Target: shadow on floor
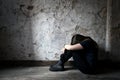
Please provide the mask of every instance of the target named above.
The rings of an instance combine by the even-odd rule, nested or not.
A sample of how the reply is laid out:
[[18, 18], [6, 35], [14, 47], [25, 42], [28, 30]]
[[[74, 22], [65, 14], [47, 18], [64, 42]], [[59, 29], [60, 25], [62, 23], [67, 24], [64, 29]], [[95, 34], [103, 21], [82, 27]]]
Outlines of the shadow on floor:
[[97, 73], [99, 74], [112, 73], [116, 72], [120, 72], [120, 62], [113, 62], [108, 60], [106, 61], [99, 61], [98, 65], [97, 66]]
[[[109, 73], [120, 72], [120, 62], [114, 62], [107, 60], [105, 61], [99, 61], [97, 66], [96, 73], [97, 74], [104, 74]], [[71, 66], [72, 67], [67, 67], [66, 66], [65, 71], [70, 70], [72, 70], [77, 69], [75, 67]]]

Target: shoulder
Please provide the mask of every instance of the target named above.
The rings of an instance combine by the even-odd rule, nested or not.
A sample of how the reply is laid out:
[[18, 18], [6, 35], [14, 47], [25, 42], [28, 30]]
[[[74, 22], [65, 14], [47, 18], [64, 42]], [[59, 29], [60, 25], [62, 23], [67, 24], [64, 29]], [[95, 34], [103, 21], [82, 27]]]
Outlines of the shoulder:
[[79, 43], [85, 48], [92, 48], [98, 45], [97, 44], [91, 37], [87, 37], [81, 42]]

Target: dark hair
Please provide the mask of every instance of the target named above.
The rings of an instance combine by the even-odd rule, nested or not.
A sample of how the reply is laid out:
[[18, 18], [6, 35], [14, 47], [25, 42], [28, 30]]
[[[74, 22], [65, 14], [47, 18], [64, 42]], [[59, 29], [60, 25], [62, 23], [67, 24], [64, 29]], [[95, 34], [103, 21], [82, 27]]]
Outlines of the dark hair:
[[71, 40], [71, 45], [73, 45], [79, 43], [84, 40], [86, 39], [86, 37], [82, 35], [78, 34], [77, 34], [73, 35], [73, 36]]

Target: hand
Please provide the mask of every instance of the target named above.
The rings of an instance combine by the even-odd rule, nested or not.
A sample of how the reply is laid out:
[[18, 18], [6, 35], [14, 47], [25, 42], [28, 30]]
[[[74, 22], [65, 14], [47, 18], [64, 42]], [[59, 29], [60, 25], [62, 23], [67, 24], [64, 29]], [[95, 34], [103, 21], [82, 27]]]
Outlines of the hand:
[[64, 54], [65, 49], [66, 48], [62, 48], [61, 50]]
[[71, 46], [73, 45], [65, 45], [64, 47], [66, 48], [64, 49], [71, 50]]

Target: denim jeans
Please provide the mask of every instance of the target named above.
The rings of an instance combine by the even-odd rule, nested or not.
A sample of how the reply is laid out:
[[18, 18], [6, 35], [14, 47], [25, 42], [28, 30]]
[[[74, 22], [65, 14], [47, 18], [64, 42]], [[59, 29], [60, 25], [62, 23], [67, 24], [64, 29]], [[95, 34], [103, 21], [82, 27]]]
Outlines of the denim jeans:
[[68, 62], [68, 58], [69, 60], [72, 56], [73, 58], [75, 67], [81, 71], [82, 72], [86, 74], [90, 74], [95, 73], [97, 60], [97, 52], [95, 49], [94, 51], [92, 50], [87, 51], [83, 50], [72, 50], [74, 51], [70, 50], [65, 50], [65, 51], [62, 55], [61, 53], [60, 59], [64, 64], [67, 60]]

